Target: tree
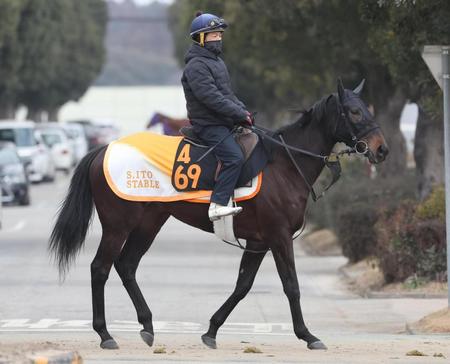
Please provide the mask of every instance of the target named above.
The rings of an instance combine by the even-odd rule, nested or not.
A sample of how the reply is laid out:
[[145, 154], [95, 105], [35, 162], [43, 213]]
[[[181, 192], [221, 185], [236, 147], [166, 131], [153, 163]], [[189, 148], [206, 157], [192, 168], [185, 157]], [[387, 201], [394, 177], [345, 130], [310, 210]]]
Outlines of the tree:
[[30, 119], [39, 121], [43, 111], [53, 113], [65, 102], [78, 99], [87, 89], [99, 72], [104, 61], [104, 50], [103, 41], [107, 16], [105, 3], [101, 0], [80, 0], [75, 2], [70, 0], [28, 0], [21, 14], [21, 18], [18, 30], [18, 42], [22, 49], [22, 60], [19, 72], [21, 87], [17, 101], [27, 106]]
[[401, 87], [403, 93], [411, 100], [418, 103], [420, 110], [415, 139], [415, 157], [417, 169], [419, 194], [422, 199], [428, 195], [434, 185], [443, 183], [443, 172], [444, 168], [442, 148], [443, 138], [441, 104], [442, 94], [429, 71], [421, 58], [421, 52], [425, 44], [450, 44], [450, 2], [441, 0], [425, 0], [379, 1], [364, 0], [362, 6], [362, 13], [366, 22], [370, 25], [369, 44], [379, 55], [388, 68], [397, 85]]
[[178, 2], [173, 5], [171, 13], [178, 58], [182, 60], [182, 55], [188, 44], [187, 30], [197, 8], [223, 15], [230, 24], [224, 38], [225, 58], [238, 93], [251, 109], [255, 109], [262, 113], [267, 124], [274, 125], [277, 118], [281, 119], [284, 115], [279, 111], [294, 107], [309, 107], [315, 100], [336, 89], [336, 78], [343, 77], [346, 86], [356, 85], [364, 77], [368, 81], [364, 96], [375, 107], [377, 119], [386, 133], [387, 140], [394, 152], [381, 168], [384, 174], [401, 173], [406, 167], [406, 153], [405, 142], [399, 128], [400, 114], [406, 98], [394, 84], [388, 69], [373, 50], [367, 46], [369, 27], [360, 17], [360, 1], [344, 0], [320, 1], [306, 1], [298, 0], [280, 3], [269, 0], [237, 1], [220, 2], [216, 1], [192, 0]]
[[20, 54], [20, 48], [17, 43], [17, 28], [19, 24], [21, 12], [23, 5], [23, 0], [0, 0], [0, 118], [9, 118], [13, 117], [16, 104], [16, 96], [19, 86], [19, 79], [17, 71], [20, 66], [21, 57]]

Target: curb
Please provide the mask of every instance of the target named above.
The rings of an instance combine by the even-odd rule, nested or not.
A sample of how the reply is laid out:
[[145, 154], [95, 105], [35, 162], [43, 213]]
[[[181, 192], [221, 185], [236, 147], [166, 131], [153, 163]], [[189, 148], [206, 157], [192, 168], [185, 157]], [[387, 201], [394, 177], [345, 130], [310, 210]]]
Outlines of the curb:
[[28, 356], [28, 359], [30, 359], [30, 363], [35, 364], [82, 364], [83, 360], [81, 356], [76, 352], [65, 352], [50, 351], [46, 352], [40, 352]]
[[[365, 289], [359, 286], [355, 285], [356, 287], [355, 293], [365, 298], [370, 299], [399, 299], [403, 298], [420, 299], [434, 299], [447, 298], [447, 294], [434, 293], [404, 292], [390, 292], [374, 291], [367, 289]], [[338, 269], [339, 273], [351, 284], [355, 282], [354, 278], [349, 274], [347, 272], [344, 266], [343, 266]]]

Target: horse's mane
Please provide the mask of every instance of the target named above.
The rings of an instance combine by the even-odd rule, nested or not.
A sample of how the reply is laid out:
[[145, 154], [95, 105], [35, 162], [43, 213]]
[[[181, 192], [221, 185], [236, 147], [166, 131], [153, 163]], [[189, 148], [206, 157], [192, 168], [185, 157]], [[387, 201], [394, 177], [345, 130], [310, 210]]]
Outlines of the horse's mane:
[[287, 130], [288, 130], [293, 126], [299, 126], [300, 128], [304, 128], [312, 122], [318, 122], [322, 119], [327, 107], [327, 102], [335, 95], [331, 94], [331, 95], [326, 96], [314, 103], [310, 109], [306, 110], [304, 109], [300, 111], [300, 115], [294, 123], [283, 126], [277, 130], [277, 133], [282, 133]]

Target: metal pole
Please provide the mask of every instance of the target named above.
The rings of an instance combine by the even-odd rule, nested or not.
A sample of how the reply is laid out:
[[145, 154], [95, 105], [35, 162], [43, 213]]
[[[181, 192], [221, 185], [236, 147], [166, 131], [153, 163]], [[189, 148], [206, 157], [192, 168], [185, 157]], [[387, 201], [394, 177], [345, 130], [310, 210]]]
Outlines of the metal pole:
[[449, 66], [450, 55], [449, 57], [450, 47], [442, 47], [442, 76], [443, 86], [444, 120], [444, 135], [445, 157], [445, 183], [446, 215], [446, 232], [447, 254], [447, 271], [448, 293], [448, 306], [450, 309], [450, 64]]

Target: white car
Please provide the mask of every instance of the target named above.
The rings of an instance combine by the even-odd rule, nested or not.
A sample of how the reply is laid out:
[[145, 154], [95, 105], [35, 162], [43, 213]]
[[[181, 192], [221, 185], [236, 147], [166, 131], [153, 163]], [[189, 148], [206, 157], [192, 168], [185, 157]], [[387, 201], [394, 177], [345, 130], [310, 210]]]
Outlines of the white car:
[[20, 157], [26, 166], [29, 179], [31, 182], [52, 181], [55, 179], [56, 171], [51, 152], [39, 137], [35, 135], [36, 124], [31, 121], [0, 120], [0, 140], [12, 142], [16, 144], [17, 150]]
[[84, 156], [88, 151], [88, 144], [84, 129], [82, 125], [74, 123], [62, 123], [61, 126], [66, 132], [69, 138], [70, 143], [71, 143], [74, 154], [74, 163], [77, 164]]
[[39, 124], [36, 133], [43, 141], [46, 145], [51, 151], [55, 166], [57, 170], [61, 170], [68, 174], [73, 166], [74, 157], [73, 153], [72, 146], [66, 133], [64, 129], [58, 125], [44, 124]]

